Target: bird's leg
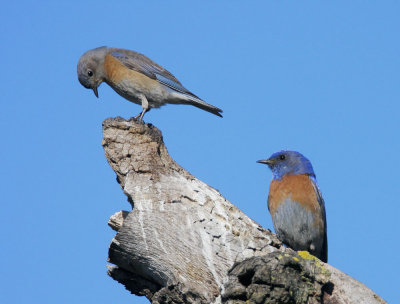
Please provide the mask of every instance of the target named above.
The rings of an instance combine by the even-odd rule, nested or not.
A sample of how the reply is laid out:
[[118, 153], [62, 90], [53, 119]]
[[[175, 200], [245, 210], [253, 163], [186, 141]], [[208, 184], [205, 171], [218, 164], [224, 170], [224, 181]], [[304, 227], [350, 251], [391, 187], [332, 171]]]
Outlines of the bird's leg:
[[136, 120], [140, 117], [143, 111], [141, 112], [133, 118], [137, 119]]
[[149, 110], [143, 109], [143, 111], [139, 113], [139, 114], [134, 117], [137, 121], [137, 119], [140, 121], [142, 121], [143, 117], [145, 112], [149, 112], [147, 111]]
[[142, 121], [143, 119], [144, 114], [146, 113], [147, 109], [143, 109], [143, 110], [140, 116], [139, 121]]
[[140, 100], [141, 98], [141, 103], [143, 110], [142, 112], [135, 117], [135, 119], [138, 119], [139, 117], [139, 121], [142, 121], [144, 114], [150, 110], [149, 107], [148, 101], [146, 97], [144, 96], [146, 95], [141, 95]]

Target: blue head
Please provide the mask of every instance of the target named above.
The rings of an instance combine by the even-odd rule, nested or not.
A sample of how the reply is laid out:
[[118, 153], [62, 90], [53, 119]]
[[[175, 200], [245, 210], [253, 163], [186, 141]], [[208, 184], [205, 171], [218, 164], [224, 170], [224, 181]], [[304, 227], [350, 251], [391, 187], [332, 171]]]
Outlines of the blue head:
[[267, 164], [272, 171], [273, 175], [273, 179], [277, 179], [279, 180], [285, 175], [307, 174], [313, 176], [315, 176], [311, 162], [301, 154], [295, 151], [286, 151], [282, 151], [276, 152], [267, 159], [258, 161], [260, 163]]

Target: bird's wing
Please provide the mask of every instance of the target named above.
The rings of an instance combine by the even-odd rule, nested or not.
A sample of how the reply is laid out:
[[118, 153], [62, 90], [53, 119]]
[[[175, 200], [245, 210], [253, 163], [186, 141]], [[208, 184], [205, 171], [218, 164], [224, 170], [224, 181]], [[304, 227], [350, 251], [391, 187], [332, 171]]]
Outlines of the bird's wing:
[[323, 260], [327, 261], [328, 250], [327, 235], [327, 224], [326, 217], [325, 204], [320, 190], [315, 177], [310, 175], [309, 177], [312, 183], [314, 190], [316, 194], [317, 198], [319, 204], [323, 215], [324, 225], [324, 239], [323, 250], [322, 254]]
[[178, 92], [192, 96], [200, 99], [184, 87], [182, 85], [172, 74], [162, 67], [147, 57], [139, 53], [133, 51], [120, 49], [114, 49], [109, 54], [115, 58], [128, 68], [136, 71], [145, 75], [150, 78], [158, 81], [164, 85]]

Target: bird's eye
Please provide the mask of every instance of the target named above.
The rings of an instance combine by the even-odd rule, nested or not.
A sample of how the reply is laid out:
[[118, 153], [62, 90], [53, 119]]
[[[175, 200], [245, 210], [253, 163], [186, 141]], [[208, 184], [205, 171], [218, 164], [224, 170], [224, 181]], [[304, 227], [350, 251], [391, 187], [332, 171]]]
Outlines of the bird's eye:
[[93, 73], [90, 69], [87, 74], [88, 74], [89, 77], [93, 76]]
[[280, 160], [285, 160], [286, 156], [283, 154], [282, 153], [279, 157]]

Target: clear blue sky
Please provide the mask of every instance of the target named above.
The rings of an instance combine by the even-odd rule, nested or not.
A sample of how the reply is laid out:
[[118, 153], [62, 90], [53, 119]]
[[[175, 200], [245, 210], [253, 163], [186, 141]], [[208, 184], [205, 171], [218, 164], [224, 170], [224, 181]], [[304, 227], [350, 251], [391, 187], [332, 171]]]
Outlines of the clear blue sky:
[[272, 222], [267, 209], [267, 195], [271, 174], [267, 168], [255, 162], [280, 149], [297, 150], [309, 158], [313, 164], [326, 203], [330, 263], [364, 283], [389, 302], [400, 302], [398, 287], [399, 217], [400, 91], [400, 3], [393, 1], [291, 1], [202, 1], [190, 4], [186, 1], [144, 1], [134, 4], [130, 1], [59, 1], [51, 3], [32, 1], [6, 1], [1, 8], [1, 121], [2, 138], [0, 183], [2, 192], [0, 303], [148, 303], [145, 298], [136, 298], [106, 275], [108, 245], [115, 233], [105, 224], [112, 213], [130, 207], [105, 158], [101, 144], [102, 134], [101, 123], [105, 118], [119, 116], [127, 118], [140, 113], [140, 107], [124, 100], [104, 84], [99, 89], [99, 99], [79, 84], [76, 74], [76, 63], [85, 50], [104, 45], [132, 49], [145, 54], [175, 74], [188, 89], [208, 102], [225, 110], [222, 119], [193, 107], [170, 105], [146, 114], [145, 119], [161, 129], [169, 151], [175, 160], [194, 175], [216, 188], [228, 199], [261, 225], [272, 230]]

